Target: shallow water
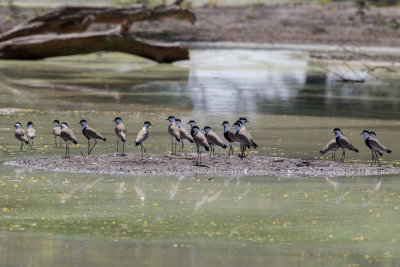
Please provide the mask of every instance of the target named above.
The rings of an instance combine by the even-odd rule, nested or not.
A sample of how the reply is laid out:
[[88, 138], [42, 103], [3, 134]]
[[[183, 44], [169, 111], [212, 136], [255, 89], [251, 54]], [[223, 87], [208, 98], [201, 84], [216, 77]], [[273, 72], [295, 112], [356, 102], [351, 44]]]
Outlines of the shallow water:
[[[0, 225], [2, 240], [0, 256], [6, 266], [78, 265], [91, 266], [128, 265], [134, 260], [144, 265], [218, 266], [262, 265], [268, 262], [278, 265], [334, 265], [355, 264], [398, 265], [398, 176], [376, 177], [313, 178], [299, 179], [272, 177], [216, 177], [210, 181], [205, 177], [127, 177], [44, 172], [1, 166]], [[121, 116], [128, 130], [127, 152], [140, 152], [132, 144], [145, 119], [153, 123], [146, 146], [150, 153], [167, 153], [171, 150], [165, 118], [172, 113], [184, 121], [195, 119], [200, 126], [209, 125], [222, 136], [221, 122], [226, 119], [232, 122], [243, 114], [249, 119], [248, 127], [260, 148], [252, 153], [309, 159], [321, 157], [318, 152], [325, 143], [333, 138], [332, 129], [339, 126], [361, 153], [346, 152], [346, 159], [353, 162], [369, 162], [370, 154], [359, 134], [364, 129], [375, 130], [380, 140], [395, 152], [384, 156], [383, 164], [399, 165], [396, 151], [400, 151], [400, 143], [396, 141], [400, 125], [397, 119], [399, 105], [398, 74], [379, 72], [379, 79], [369, 78], [366, 84], [345, 84], [337, 82], [333, 74], [308, 61], [306, 52], [227, 49], [223, 50], [191, 50], [191, 60], [170, 65], [162, 65], [120, 54], [97, 54], [86, 56], [59, 58], [38, 62], [0, 61], [0, 161], [34, 157], [63, 156], [64, 148], [55, 148], [51, 132], [53, 119], [67, 121], [81, 144], [71, 147], [71, 156], [86, 154], [87, 144], [80, 131], [79, 119], [84, 118], [108, 138], [106, 143], [99, 141], [93, 153], [115, 153], [114, 117]], [[20, 121], [24, 126], [28, 120], [34, 121], [38, 136], [32, 152], [19, 153], [19, 145], [13, 137], [13, 122]], [[185, 145], [188, 151], [194, 151], [194, 146]], [[217, 148], [217, 153], [227, 153]], [[364, 75], [361, 68], [357, 75]]]

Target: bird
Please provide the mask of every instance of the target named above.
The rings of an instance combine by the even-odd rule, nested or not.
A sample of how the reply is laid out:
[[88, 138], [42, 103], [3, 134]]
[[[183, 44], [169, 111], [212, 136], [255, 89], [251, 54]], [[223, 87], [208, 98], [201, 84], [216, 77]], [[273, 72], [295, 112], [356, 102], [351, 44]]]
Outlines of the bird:
[[115, 129], [115, 133], [117, 137], [117, 150], [116, 154], [119, 155], [118, 152], [119, 145], [119, 141], [120, 139], [123, 143], [123, 151], [121, 155], [124, 156], [125, 156], [124, 149], [124, 145], [126, 141], [126, 129], [123, 123], [122, 124], [122, 119], [119, 117], [117, 117], [113, 120], [116, 124]]
[[180, 133], [180, 138], [182, 142], [182, 143], [181, 147], [180, 152], [183, 152], [184, 148], [184, 143], [183, 139], [185, 139], [189, 141], [190, 143], [194, 143], [193, 139], [190, 134], [185, 128], [181, 127], [181, 120], [179, 119], [175, 119], [175, 122], [178, 127], [179, 127]]
[[30, 150], [32, 150], [33, 146], [33, 141], [36, 137], [36, 132], [34, 128], [33, 129], [34, 125], [30, 120], [27, 124], [27, 128], [26, 133], [28, 137], [31, 141], [30, 142]]
[[[97, 143], [96, 139], [100, 139], [104, 141], [106, 141], [106, 138], [105, 138], [94, 129], [88, 125], [86, 120], [82, 119], [79, 123], [80, 123], [82, 127], [82, 131], [83, 135], [87, 138], [88, 142], [88, 155], [90, 155], [92, 150], [95, 146]], [[90, 139], [94, 139], [94, 144], [90, 149]]]
[[59, 137], [60, 139], [60, 146], [61, 148], [61, 128], [59, 120], [56, 119], [53, 121], [54, 125], [53, 129], [53, 133], [55, 140], [54, 138], [55, 143], [55, 147], [57, 147], [57, 137]]
[[381, 166], [379, 160], [379, 158], [378, 153], [381, 157], [385, 151], [385, 153], [392, 153], [392, 151], [388, 149], [380, 143], [378, 139], [376, 139], [376, 135], [375, 132], [370, 132], [366, 130], [362, 130], [364, 131], [361, 133], [364, 137], [364, 141], [366, 145], [370, 148], [372, 154], [371, 165], [372, 167], [374, 159], [374, 157], [377, 161], [379, 166]]
[[197, 147], [197, 152], [198, 154], [196, 166], [201, 164], [201, 156], [202, 148], [204, 147], [206, 151], [207, 151], [211, 150], [208, 148], [210, 147], [205, 136], [200, 130], [198, 126], [193, 126], [191, 130], [191, 134], [195, 143], [196, 143]]
[[237, 142], [236, 135], [235, 137], [235, 132], [230, 129], [230, 126], [228, 121], [224, 121], [221, 125], [222, 126], [224, 126], [224, 135], [225, 139], [229, 142], [229, 147], [228, 156], [233, 155], [233, 147], [232, 143]]
[[357, 153], [360, 151], [352, 145], [348, 139], [344, 136], [339, 128], [335, 128], [333, 131], [335, 134], [335, 139], [339, 147], [342, 148], [342, 154], [341, 161], [344, 162], [345, 156], [345, 149], [348, 149]]
[[246, 127], [245, 124], [250, 121], [246, 120], [248, 119], [244, 117], [241, 117], [237, 120], [241, 122], [243, 126], [242, 125], [242, 129], [246, 132], [247, 132], [248, 136], [252, 139], [251, 135], [249, 131]]
[[68, 124], [66, 122], [62, 122], [64, 123], [61, 123], [61, 138], [65, 141], [66, 145], [66, 151], [65, 158], [68, 158], [69, 156], [69, 142], [73, 142], [74, 144], [78, 144], [78, 142], [72, 130], [68, 128]]
[[[171, 155], [176, 155], [176, 142], [180, 142], [181, 140], [179, 127], [176, 125], [174, 116], [170, 116], [165, 120], [169, 120], [170, 123], [168, 127], [168, 131], [172, 138], [171, 147], [172, 145], [172, 150]], [[176, 140], [175, 143], [175, 154], [174, 151], [174, 139]]]
[[223, 148], [224, 149], [228, 148], [227, 147], [215, 132], [213, 132], [210, 126], [205, 126], [203, 130], [205, 131], [205, 135], [208, 143], [209, 143], [211, 149], [210, 154], [210, 156], [214, 155], [214, 145], [217, 145]]
[[25, 131], [23, 130], [20, 122], [15, 122], [14, 125], [16, 129], [14, 133], [15, 138], [19, 141], [21, 142], [21, 146], [20, 151], [22, 152], [24, 142], [25, 144], [29, 144], [29, 141], [28, 136], [27, 136]]
[[241, 145], [241, 154], [238, 155], [243, 159], [246, 146], [247, 148], [254, 147], [252, 148], [257, 148], [258, 146], [252, 139], [248, 132], [242, 128], [244, 127], [243, 125], [240, 121], [236, 121], [233, 125], [234, 126], [236, 130], [235, 132], [235, 136], [238, 141]]
[[333, 139], [327, 143], [320, 151], [321, 154], [324, 154], [328, 152], [332, 151], [332, 155], [331, 160], [336, 160], [336, 156], [335, 155], [338, 148], [339, 150], [339, 146], [337, 142], [336, 143], [336, 139]]
[[143, 128], [137, 135], [135, 142], [135, 146], [141, 145], [142, 160], [144, 158], [143, 154], [146, 153], [147, 150], [143, 147], [142, 143], [147, 139], [149, 135], [148, 128], [149, 126], [153, 126], [152, 125], [149, 121], [145, 121], [144, 124]]

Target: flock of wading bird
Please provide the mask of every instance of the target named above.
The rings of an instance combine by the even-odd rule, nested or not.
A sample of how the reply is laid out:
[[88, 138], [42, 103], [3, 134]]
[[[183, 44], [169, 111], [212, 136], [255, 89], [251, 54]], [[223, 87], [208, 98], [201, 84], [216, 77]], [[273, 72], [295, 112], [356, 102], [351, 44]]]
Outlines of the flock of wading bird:
[[[226, 150], [227, 146], [216, 133], [212, 131], [211, 127], [205, 126], [202, 133], [194, 120], [190, 120], [188, 123], [191, 127], [190, 134], [186, 129], [181, 126], [181, 120], [177, 119], [173, 116], [170, 116], [165, 120], [169, 120], [168, 131], [171, 137], [171, 154], [176, 156], [177, 142], [181, 142], [180, 152], [184, 152], [184, 139], [197, 145], [197, 164], [201, 164], [201, 158], [202, 148], [210, 152], [210, 157], [214, 155], [214, 146], [219, 146]], [[230, 129], [229, 121], [225, 121], [220, 125], [224, 127], [224, 136], [229, 144], [228, 156], [233, 155], [233, 148], [232, 144], [236, 142], [240, 144], [240, 148], [239, 157], [244, 158], [246, 148], [257, 148], [258, 146], [253, 140], [249, 131], [244, 125], [249, 121], [245, 118], [241, 117], [233, 124], [235, 130]], [[342, 133], [338, 127], [333, 130], [335, 138], [328, 142], [324, 148], [320, 151], [321, 155], [332, 151], [332, 160], [336, 160], [335, 152], [341, 147], [342, 153], [341, 161], [344, 162], [346, 149], [356, 152], [359, 152]], [[59, 120], [54, 120], [53, 134], [55, 139], [55, 146], [57, 146], [57, 137], [60, 137], [60, 148], [62, 138], [65, 142], [65, 157], [69, 158], [69, 143], [79, 144], [72, 130], [68, 128], [67, 122], [60, 123]], [[375, 159], [381, 167], [378, 155], [382, 156], [385, 153], [391, 153], [392, 151], [382, 145], [376, 137], [375, 132], [365, 130], [361, 133], [364, 137], [364, 141], [366, 145], [372, 152], [371, 167]], [[21, 142], [21, 152], [24, 143], [28, 144], [30, 149], [32, 149], [36, 133], [32, 122], [28, 122], [26, 132], [22, 128], [21, 123], [17, 122], [13, 125], [16, 127], [15, 138]], [[83, 119], [79, 122], [82, 127], [82, 133], [87, 138], [88, 144], [88, 155], [90, 155], [98, 140], [106, 141], [106, 138], [99, 133], [93, 128], [88, 125], [87, 121]], [[117, 150], [116, 155], [120, 155], [125, 156], [124, 147], [126, 140], [126, 129], [120, 117], [117, 117], [113, 120], [116, 124], [115, 129], [115, 133], [117, 137]], [[152, 124], [146, 120], [142, 129], [137, 135], [135, 142], [135, 147], [140, 145], [141, 149], [142, 159], [147, 151], [143, 145], [149, 136], [149, 128]], [[119, 154], [119, 141], [122, 141], [122, 154]], [[90, 140], [94, 139], [94, 143], [91, 147]]]
[[[181, 120], [169, 115], [167, 119], [169, 121], [168, 132], [171, 136], [171, 155], [177, 155], [177, 142], [181, 142], [180, 152], [184, 151], [184, 139], [197, 145], [197, 164], [201, 164], [201, 158], [202, 148], [210, 152], [210, 156], [214, 156], [214, 146], [220, 146], [226, 150], [227, 146], [216, 133], [212, 131], [211, 127], [207, 126], [204, 127], [204, 135], [193, 119], [188, 122], [191, 127], [190, 134], [185, 128], [181, 127]], [[225, 121], [221, 124], [224, 128], [224, 137], [229, 143], [229, 150], [228, 155], [233, 155], [233, 148], [232, 143], [236, 142], [240, 143], [241, 149], [239, 156], [243, 159], [246, 148], [258, 148], [257, 144], [253, 141], [249, 131], [245, 126], [247, 119], [241, 116], [233, 125], [237, 131], [231, 131], [229, 122]], [[79, 144], [73, 132], [65, 121], [61, 124], [59, 120], [54, 120], [53, 134], [55, 139], [55, 146], [57, 146], [57, 138], [60, 137], [60, 148], [62, 138], [65, 142], [65, 157], [69, 158], [69, 143]], [[15, 138], [21, 142], [21, 152], [24, 143], [28, 144], [31, 150], [36, 135], [33, 123], [29, 121], [27, 131], [23, 130], [20, 122], [17, 122], [13, 125], [16, 127]], [[82, 133], [87, 139], [88, 143], [87, 147], [88, 151], [87, 154], [90, 155], [98, 140], [106, 141], [105, 137], [88, 125], [87, 121], [83, 119], [79, 122], [82, 127]], [[126, 129], [120, 117], [117, 117], [113, 120], [116, 124], [115, 129], [115, 133], [117, 137], [117, 155], [125, 156]], [[149, 136], [149, 128], [152, 124], [146, 120], [142, 129], [137, 135], [135, 142], [135, 147], [140, 145], [141, 149], [142, 159], [147, 151], [143, 145]], [[119, 141], [122, 141], [122, 154], [119, 154]], [[94, 139], [94, 145], [90, 144], [90, 139]]]

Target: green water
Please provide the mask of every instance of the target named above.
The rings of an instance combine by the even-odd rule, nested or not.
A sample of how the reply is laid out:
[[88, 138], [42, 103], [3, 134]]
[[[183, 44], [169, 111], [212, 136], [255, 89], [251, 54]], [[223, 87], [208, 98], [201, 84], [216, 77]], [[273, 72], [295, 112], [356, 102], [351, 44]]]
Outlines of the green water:
[[[112, 265], [187, 266], [299, 265], [398, 265], [400, 231], [398, 222], [400, 189], [397, 176], [324, 178], [246, 177], [216, 177], [210, 182], [207, 177], [140, 177], [58, 173], [17, 168], [0, 165], [0, 259], [3, 266], [108, 266]], [[170, 149], [166, 118], [172, 113], [184, 122], [194, 118], [200, 126], [209, 125], [222, 136], [221, 122], [226, 119], [232, 122], [243, 114], [249, 119], [248, 127], [259, 146], [258, 154], [310, 159], [319, 158], [318, 150], [333, 137], [332, 128], [340, 127], [353, 144], [360, 149], [360, 154], [346, 153], [347, 160], [353, 162], [370, 162], [370, 153], [359, 134], [364, 129], [375, 130], [380, 140], [395, 152], [384, 156], [382, 164], [399, 165], [396, 151], [400, 151], [397, 135], [400, 127], [397, 117], [400, 101], [397, 87], [399, 76], [395, 73], [379, 73], [381, 79], [371, 79], [365, 84], [339, 84], [332, 74], [307, 61], [307, 54], [301, 51], [227, 50], [192, 50], [190, 61], [167, 65], [157, 65], [151, 62], [120, 54], [99, 54], [34, 62], [0, 61], [0, 161], [37, 157], [63, 156], [64, 148], [55, 148], [51, 132], [53, 119], [67, 121], [81, 145], [71, 147], [71, 155], [78, 156], [86, 152], [86, 141], [80, 131], [79, 120], [83, 118], [107, 138], [107, 143], [99, 142], [93, 153], [115, 153], [114, 118], [122, 116], [128, 132], [127, 152], [140, 153], [132, 144], [145, 119], [153, 123], [146, 146], [150, 153], [168, 153]], [[38, 135], [32, 152], [19, 152], [19, 144], [13, 137], [13, 123], [19, 121], [25, 126], [28, 120], [33, 121]], [[187, 146], [188, 151], [194, 151], [194, 147]], [[218, 149], [216, 153], [227, 153]]]

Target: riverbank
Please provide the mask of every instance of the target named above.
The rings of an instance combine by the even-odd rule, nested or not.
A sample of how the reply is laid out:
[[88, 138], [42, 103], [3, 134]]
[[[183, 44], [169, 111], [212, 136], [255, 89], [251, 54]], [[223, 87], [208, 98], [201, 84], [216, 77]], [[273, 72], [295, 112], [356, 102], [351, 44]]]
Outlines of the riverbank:
[[202, 165], [196, 167], [196, 154], [191, 154], [182, 156], [160, 155], [151, 154], [142, 159], [140, 154], [129, 154], [124, 157], [118, 156], [111, 154], [96, 154], [98, 155], [80, 156], [67, 159], [61, 158], [52, 158], [30, 159], [6, 162], [5, 165], [28, 168], [64, 172], [110, 174], [114, 175], [167, 176], [181, 175], [188, 176], [208, 175], [225, 176], [271, 176], [294, 177], [328, 177], [351, 176], [363, 176], [393, 174], [400, 174], [400, 168], [396, 167], [379, 167], [375, 166], [371, 167], [366, 164], [344, 163], [325, 160], [307, 160], [260, 156], [249, 156], [243, 160], [234, 155], [230, 157], [218, 155], [212, 158], [207, 155], [203, 155], [202, 160]]

